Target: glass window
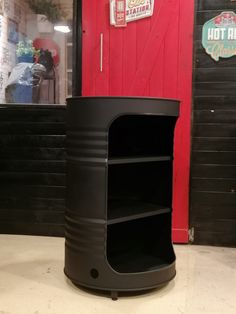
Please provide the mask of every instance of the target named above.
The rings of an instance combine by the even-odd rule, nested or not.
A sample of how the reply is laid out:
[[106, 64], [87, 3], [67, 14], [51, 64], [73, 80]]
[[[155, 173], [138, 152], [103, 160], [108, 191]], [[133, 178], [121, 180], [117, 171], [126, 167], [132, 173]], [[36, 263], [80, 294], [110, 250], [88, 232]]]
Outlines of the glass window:
[[73, 0], [0, 0], [0, 103], [30, 103], [53, 104], [64, 104], [66, 97], [71, 96], [72, 84], [72, 33]]

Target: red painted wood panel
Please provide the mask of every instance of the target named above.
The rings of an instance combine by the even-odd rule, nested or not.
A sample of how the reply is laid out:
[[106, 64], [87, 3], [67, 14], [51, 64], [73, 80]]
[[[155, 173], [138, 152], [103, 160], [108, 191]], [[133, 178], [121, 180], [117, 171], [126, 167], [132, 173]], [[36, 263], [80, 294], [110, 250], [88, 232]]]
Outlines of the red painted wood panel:
[[[109, 58], [110, 44], [109, 39], [110, 41], [109, 34], [110, 28], [107, 22], [107, 16], [109, 16], [109, 7], [108, 3], [105, 3], [104, 6], [99, 5], [99, 1], [97, 1], [96, 14], [96, 36], [94, 40], [97, 45], [95, 49], [95, 60], [99, 61], [95, 66], [94, 70], [96, 74], [95, 75], [95, 94], [99, 94], [106, 95], [109, 93], [109, 65], [110, 67]], [[100, 60], [101, 50], [100, 48], [101, 42], [102, 39], [103, 51], [103, 57], [102, 72], [100, 69]], [[91, 3], [90, 5], [90, 11], [91, 9]], [[101, 38], [101, 34], [104, 36]]]
[[[168, 36], [168, 31], [171, 20], [177, 12], [176, 8], [178, 1], [174, 0], [160, 0], [157, 2], [159, 5], [159, 10], [157, 5], [156, 10], [154, 16], [152, 17], [153, 23], [148, 36], [144, 36], [146, 37], [142, 40], [146, 40], [144, 49], [142, 54], [138, 61], [135, 74], [132, 83], [131, 88], [131, 92], [133, 95], [140, 96], [144, 95], [145, 84], [151, 77], [153, 70], [153, 68], [157, 62], [160, 62], [160, 53], [163, 48], [165, 36]], [[155, 79], [163, 78], [162, 76], [163, 72], [161, 70], [158, 75]], [[155, 89], [154, 91], [151, 91], [151, 94], [156, 93]], [[151, 96], [157, 96], [156, 94]]]
[[[189, 184], [190, 140], [191, 97], [192, 85], [192, 59], [194, 0], [156, 0], [153, 17], [129, 23], [126, 28], [116, 28], [109, 25], [109, 0], [103, 0], [83, 0], [83, 67], [82, 92], [84, 96], [89, 95], [146, 96], [157, 97], [176, 98], [181, 100], [181, 114], [176, 128], [174, 172], [173, 225], [173, 238], [175, 242], [188, 242]], [[103, 62], [103, 71], [100, 73], [100, 36], [102, 32], [104, 37]]]
[[194, 1], [190, 0], [180, 0], [179, 21], [179, 55], [178, 78], [178, 87], [177, 96], [181, 101], [181, 105], [180, 118], [177, 125], [175, 139], [175, 143], [174, 180], [174, 195], [173, 204], [174, 210], [173, 231], [174, 229], [173, 237], [176, 242], [185, 242], [188, 238], [188, 234], [186, 226], [188, 226], [189, 218], [189, 180], [190, 168], [191, 124], [191, 108], [192, 86], [193, 35], [194, 7]]
[[124, 32], [122, 28], [114, 29], [116, 28], [111, 28], [110, 31], [110, 60], [109, 69], [110, 73], [109, 88], [109, 94], [112, 95], [123, 95], [123, 73], [124, 69], [123, 62], [123, 42]]
[[137, 43], [138, 35], [137, 24], [135, 23], [130, 23], [129, 27], [127, 27], [124, 31], [124, 36], [123, 41], [124, 39], [123, 50], [124, 51], [123, 56], [123, 95], [129, 95], [129, 91], [131, 83], [133, 78], [133, 74], [135, 73], [138, 56], [137, 51]]
[[97, 14], [96, 9], [97, 5], [97, 1], [93, 1], [93, 11], [91, 8], [89, 1], [82, 1], [82, 17], [83, 41], [82, 64], [83, 69], [82, 78], [82, 92], [84, 95], [95, 94], [95, 70], [98, 65], [98, 62], [96, 54], [96, 48], [99, 44], [96, 31], [96, 16]]
[[[163, 43], [165, 53], [163, 61], [164, 66], [163, 77], [163, 96], [169, 98], [167, 97], [174, 98], [178, 98], [177, 90], [178, 86], [179, 61], [179, 9], [180, 11], [179, 3], [177, 3], [177, 7], [176, 9], [178, 13], [173, 17], [172, 23], [170, 23], [168, 31], [168, 36], [166, 36], [164, 40], [164, 45]], [[156, 73], [153, 75], [157, 75], [157, 71]]]

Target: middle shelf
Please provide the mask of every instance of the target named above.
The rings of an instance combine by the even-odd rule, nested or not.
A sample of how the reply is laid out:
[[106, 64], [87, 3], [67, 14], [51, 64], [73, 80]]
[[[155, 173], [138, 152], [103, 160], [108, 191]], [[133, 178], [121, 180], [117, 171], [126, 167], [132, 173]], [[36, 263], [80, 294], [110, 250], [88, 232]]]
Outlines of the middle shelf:
[[148, 217], [171, 212], [171, 208], [168, 207], [142, 201], [134, 200], [109, 200], [108, 203], [108, 225], [116, 224], [119, 223], [132, 220], [137, 219]]
[[128, 156], [126, 157], [113, 157], [108, 160], [108, 164], [110, 165], [121, 164], [140, 163], [152, 162], [161, 161], [168, 161], [172, 160], [172, 157], [170, 156]]

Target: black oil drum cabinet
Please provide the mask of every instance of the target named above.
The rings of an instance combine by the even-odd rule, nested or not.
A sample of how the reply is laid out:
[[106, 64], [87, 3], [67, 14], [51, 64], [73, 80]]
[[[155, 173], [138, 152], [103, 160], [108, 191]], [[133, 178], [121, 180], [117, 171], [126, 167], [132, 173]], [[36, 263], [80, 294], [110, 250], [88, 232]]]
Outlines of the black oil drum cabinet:
[[121, 97], [75, 97], [68, 99], [67, 136], [67, 198], [65, 246], [65, 273], [75, 285], [91, 288], [110, 291], [113, 299], [117, 298], [119, 291], [130, 291], [150, 289], [166, 283], [175, 277], [175, 256], [171, 239], [173, 143], [174, 131], [179, 112], [179, 101], [168, 99]]

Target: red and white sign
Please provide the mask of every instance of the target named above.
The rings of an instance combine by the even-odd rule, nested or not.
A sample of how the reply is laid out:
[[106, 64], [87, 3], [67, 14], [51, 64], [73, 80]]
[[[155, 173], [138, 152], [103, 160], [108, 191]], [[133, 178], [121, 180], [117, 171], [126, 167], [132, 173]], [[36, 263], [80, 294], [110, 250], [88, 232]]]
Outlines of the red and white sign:
[[115, 0], [115, 26], [118, 27], [125, 27], [127, 25], [126, 20], [126, 0]]
[[126, 23], [140, 19], [152, 16], [153, 15], [154, 5], [154, 0], [110, 0], [110, 24], [118, 27], [121, 26], [126, 26]]

